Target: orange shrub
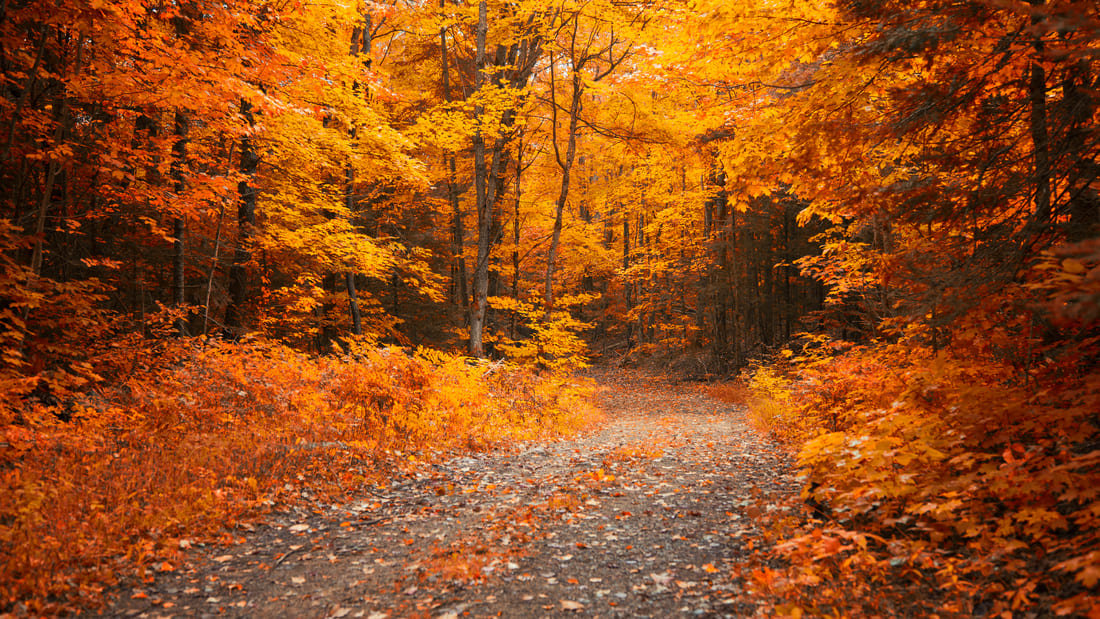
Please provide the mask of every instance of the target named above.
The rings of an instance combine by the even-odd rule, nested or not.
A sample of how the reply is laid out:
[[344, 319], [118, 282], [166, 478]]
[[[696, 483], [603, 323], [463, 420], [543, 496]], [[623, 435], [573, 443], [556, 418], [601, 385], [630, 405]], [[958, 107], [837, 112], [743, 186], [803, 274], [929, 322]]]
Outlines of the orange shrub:
[[778, 550], [789, 566], [782, 577], [759, 578], [757, 585], [785, 598], [790, 608], [816, 615], [885, 614], [898, 611], [960, 615], [1027, 612], [1051, 615], [1100, 613], [1096, 592], [1100, 575], [1100, 453], [1095, 449], [1100, 439], [1100, 376], [1075, 368], [1075, 360], [1096, 351], [1051, 351], [1040, 365], [1019, 364], [1026, 354], [1011, 354], [995, 325], [979, 324], [957, 336], [951, 349], [936, 353], [911, 336], [894, 343], [854, 348], [834, 357], [813, 360], [796, 372], [804, 380], [789, 385], [788, 424], [801, 424], [786, 434], [802, 437], [798, 460], [809, 480], [802, 498], [828, 512], [823, 522], [787, 523]]
[[0, 612], [22, 609], [35, 613], [52, 613], [99, 601], [103, 588], [122, 576], [177, 557], [182, 539], [210, 539], [239, 519], [254, 518], [278, 504], [302, 499], [303, 492], [335, 502], [365, 484], [381, 483], [394, 468], [456, 452], [571, 432], [589, 420], [594, 411], [586, 404], [587, 388], [569, 377], [539, 377], [515, 367], [423, 350], [413, 355], [400, 350], [354, 346], [342, 357], [313, 358], [271, 342], [230, 343], [170, 342], [158, 354], [181, 361], [164, 368], [135, 349], [128, 365], [130, 376], [118, 376], [102, 393], [88, 394], [59, 410], [38, 406], [0, 426], [0, 556]]

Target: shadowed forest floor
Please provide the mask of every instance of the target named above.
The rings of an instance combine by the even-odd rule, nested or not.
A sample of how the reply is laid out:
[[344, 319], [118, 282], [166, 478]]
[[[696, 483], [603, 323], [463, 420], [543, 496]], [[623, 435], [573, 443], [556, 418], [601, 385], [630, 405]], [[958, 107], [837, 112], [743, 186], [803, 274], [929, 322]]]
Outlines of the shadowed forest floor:
[[109, 616], [422, 617], [544, 617], [581, 615], [595, 617], [713, 617], [754, 615], [758, 606], [742, 587], [735, 564], [750, 555], [757, 533], [750, 515], [761, 493], [788, 492], [794, 487], [782, 456], [749, 427], [740, 408], [708, 397], [696, 386], [669, 383], [651, 376], [601, 370], [590, 373], [599, 385], [596, 394], [607, 421], [587, 435], [565, 441], [457, 458], [419, 471], [353, 503], [276, 513], [263, 524], [235, 531], [239, 544], [194, 548], [189, 563], [150, 582], [124, 588], [114, 606], [103, 612]]

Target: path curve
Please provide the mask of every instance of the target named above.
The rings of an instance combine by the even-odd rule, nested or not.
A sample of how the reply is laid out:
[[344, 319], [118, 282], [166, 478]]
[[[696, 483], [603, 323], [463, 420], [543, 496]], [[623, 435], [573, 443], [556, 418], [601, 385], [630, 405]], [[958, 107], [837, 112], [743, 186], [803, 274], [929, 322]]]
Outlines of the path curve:
[[792, 484], [784, 459], [746, 423], [742, 409], [707, 397], [698, 386], [673, 384], [651, 377], [619, 371], [595, 371], [598, 401], [608, 421], [588, 436], [529, 448], [517, 453], [491, 453], [453, 459], [355, 503], [316, 512], [303, 509], [277, 514], [245, 534], [243, 544], [200, 551], [193, 564], [133, 590], [125, 590], [108, 616], [361, 617], [380, 619], [391, 617], [739, 617], [755, 615], [756, 606], [735, 577], [734, 564], [745, 556], [757, 533], [748, 514], [757, 490], [787, 492]]

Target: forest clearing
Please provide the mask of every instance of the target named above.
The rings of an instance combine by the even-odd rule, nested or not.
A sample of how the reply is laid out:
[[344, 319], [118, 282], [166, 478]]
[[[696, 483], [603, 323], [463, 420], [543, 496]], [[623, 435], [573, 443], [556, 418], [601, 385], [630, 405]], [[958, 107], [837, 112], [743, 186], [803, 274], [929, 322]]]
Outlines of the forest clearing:
[[554, 615], [1100, 617], [1100, 7], [1092, 0], [143, 0], [0, 0], [0, 614], [408, 616]]

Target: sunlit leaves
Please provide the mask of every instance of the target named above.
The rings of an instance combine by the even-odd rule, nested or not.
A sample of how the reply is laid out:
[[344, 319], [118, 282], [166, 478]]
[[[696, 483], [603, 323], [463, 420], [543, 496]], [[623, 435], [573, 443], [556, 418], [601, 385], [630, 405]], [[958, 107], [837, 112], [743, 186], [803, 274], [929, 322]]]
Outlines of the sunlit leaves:
[[[27, 410], [23, 424], [4, 419], [0, 431], [7, 466], [0, 478], [0, 540], [7, 560], [0, 566], [0, 599], [4, 605], [19, 599], [35, 613], [58, 613], [74, 602], [94, 602], [106, 584], [136, 569], [169, 570], [192, 540], [214, 540], [225, 522], [254, 518], [275, 505], [301, 501], [308, 495], [338, 500], [364, 486], [385, 482], [391, 470], [458, 451], [570, 432], [591, 415], [583, 391], [557, 378], [537, 378], [512, 366], [471, 363], [463, 357], [430, 351], [415, 355], [348, 341], [340, 358], [312, 359], [279, 345], [256, 343], [240, 345], [182, 343], [162, 358], [188, 356], [180, 365], [117, 376], [111, 401], [87, 397], [74, 406], [72, 423], [59, 423], [54, 409]], [[139, 352], [128, 361], [144, 367], [154, 358]]]
[[[1094, 455], [1076, 447], [1094, 440], [1100, 428], [1087, 421], [1091, 414], [1083, 403], [1095, 399], [1097, 386], [1090, 381], [1075, 382], [1072, 399], [1058, 399], [1050, 391], [1021, 388], [1012, 365], [968, 356], [932, 352], [905, 339], [902, 344], [855, 348], [838, 356], [822, 346], [796, 360], [797, 373], [775, 375], [781, 368], [757, 370], [753, 383], [756, 402], [769, 402], [775, 413], [763, 419], [779, 438], [794, 439], [801, 447], [799, 459], [811, 479], [803, 499], [828, 510], [828, 534], [882, 536], [879, 545], [860, 549], [833, 547], [819, 533], [794, 539], [782, 551], [795, 562], [794, 575], [820, 572], [823, 564], [804, 562], [834, 556], [847, 559], [826, 564], [829, 573], [845, 579], [885, 578], [901, 597], [925, 573], [944, 600], [962, 595], [967, 604], [989, 603], [1002, 608], [1049, 607], [1088, 609], [1053, 567], [1084, 584], [1092, 578], [1086, 559], [1097, 541], [1090, 529], [1097, 517]], [[999, 598], [988, 579], [995, 572], [1044, 583], [1047, 597]], [[849, 604], [815, 587], [815, 608], [850, 608]], [[1032, 378], [1053, 388], [1051, 369]], [[1034, 549], [1040, 555], [1029, 562], [1020, 552]], [[951, 561], [934, 549], [952, 548]], [[918, 572], [901, 569], [911, 564]]]

